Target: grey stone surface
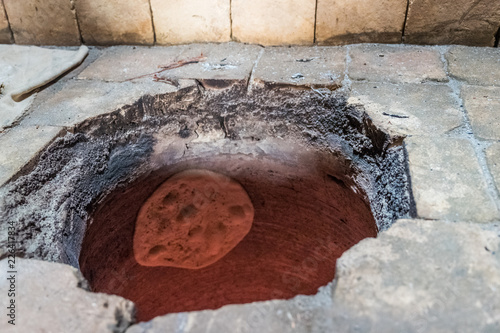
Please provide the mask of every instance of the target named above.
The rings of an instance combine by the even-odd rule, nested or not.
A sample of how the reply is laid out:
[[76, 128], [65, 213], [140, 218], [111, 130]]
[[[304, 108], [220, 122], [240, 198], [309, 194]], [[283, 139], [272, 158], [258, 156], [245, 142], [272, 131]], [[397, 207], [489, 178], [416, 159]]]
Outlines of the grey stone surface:
[[367, 45], [355, 45], [350, 48], [351, 63], [349, 65], [349, 75], [352, 79], [373, 82], [414, 83], [418, 83], [430, 81], [446, 82], [448, 80], [440, 54], [438, 50], [430, 47], [407, 46], [381, 45], [365, 44]]
[[461, 125], [463, 116], [453, 95], [453, 91], [447, 85], [425, 84], [401, 84], [397, 85], [384, 83], [353, 83], [349, 103], [363, 106], [377, 126], [387, 130], [394, 134], [415, 135], [428, 135], [443, 134]]
[[463, 100], [466, 111], [470, 120], [473, 131], [476, 137], [483, 139], [496, 140], [500, 140], [500, 87], [485, 87], [464, 85], [461, 90], [461, 96]]
[[500, 224], [484, 226], [464, 223], [452, 223], [440, 221], [400, 220], [388, 230], [380, 234], [376, 239], [370, 238], [362, 241], [349, 250], [337, 261], [336, 286], [334, 293], [334, 306], [331, 313], [332, 327], [341, 332], [496, 332], [500, 330], [500, 299], [497, 294], [500, 287]]
[[13, 177], [18, 172], [29, 162], [33, 160], [36, 155], [62, 131], [62, 127], [46, 126], [19, 127], [19, 126], [8, 131], [0, 137], [0, 145], [1, 149], [0, 160], [0, 186]]
[[266, 48], [255, 69], [253, 78], [255, 83], [260, 84], [296, 85], [320, 87], [329, 87], [333, 89], [341, 86], [341, 82], [344, 77], [346, 49], [339, 47], [277, 47], [275, 48]]
[[14, 101], [9, 95], [0, 94], [0, 130], [2, 130], [13, 125], [15, 121], [21, 117], [30, 106], [35, 98], [35, 94], [28, 97], [18, 102]]
[[169, 64], [175, 61], [180, 60], [179, 56], [184, 50], [186, 46], [160, 47], [118, 46], [104, 48], [100, 53], [98, 58], [88, 66], [78, 75], [78, 79], [89, 79], [120, 82], [140, 76], [158, 71], [160, 66]]
[[500, 86], [500, 48], [485, 48], [458, 46], [453, 46], [445, 55], [448, 65], [448, 70], [450, 75], [473, 85], [487, 85]]
[[123, 81], [161, 70], [160, 66], [167, 66], [183, 60], [192, 60], [199, 57], [200, 63], [190, 64], [163, 72], [159, 77], [180, 78], [244, 80], [248, 78], [261, 49], [259, 46], [233, 43], [223, 44], [195, 44], [178, 46], [149, 48], [141, 47], [114, 47], [108, 48], [103, 52], [102, 56], [84, 70], [77, 78], [84, 79], [96, 79], [108, 81]]
[[[135, 82], [106, 82], [94, 80], [71, 80], [54, 86], [38, 94], [36, 99], [30, 110], [30, 112], [21, 122], [20, 126], [34, 126], [39, 125], [62, 126], [73, 126], [87, 119], [103, 114], [115, 111], [127, 104], [133, 103], [145, 94], [149, 94], [153, 95], [176, 91], [176, 87], [172, 85], [161, 82], [153, 82], [146, 78]], [[189, 80], [182, 80], [180, 83], [181, 87], [186, 87], [195, 83]]]
[[[0, 302], [4, 314], [0, 324], [0, 330], [5, 333], [10, 332], [72, 332], [76, 333], [99, 332], [119, 333], [124, 331], [134, 319], [135, 308], [132, 302], [117, 296], [89, 292], [86, 282], [79, 271], [71, 266], [43, 261], [15, 258], [15, 274], [5, 273], [9, 270], [7, 258], [0, 261], [3, 276], [0, 280], [0, 288], [2, 295]], [[11, 298], [7, 297], [8, 290], [12, 288], [11, 281], [14, 281], [16, 314], [15, 325], [11, 325], [7, 321], [9, 317], [5, 316], [6, 310]], [[12, 275], [16, 275], [14, 280], [8, 280]]]
[[454, 221], [472, 221], [481, 223], [499, 220], [500, 214], [492, 198], [489, 196], [484, 178], [473, 148], [468, 140], [434, 136], [436, 137], [412, 137], [405, 140], [409, 157], [409, 165], [413, 194], [415, 199], [418, 217], [429, 219], [440, 219]]
[[497, 190], [500, 191], [500, 141], [495, 143], [494, 143], [489, 147], [486, 150], [486, 157], [489, 169], [492, 174], [494, 181], [495, 181]]
[[16, 45], [17, 44], [46, 45], [80, 45], [80, 35], [74, 10], [72, 8], [72, 2], [65, 0], [26, 0], [22, 1], [14, 0], [3, 0]]

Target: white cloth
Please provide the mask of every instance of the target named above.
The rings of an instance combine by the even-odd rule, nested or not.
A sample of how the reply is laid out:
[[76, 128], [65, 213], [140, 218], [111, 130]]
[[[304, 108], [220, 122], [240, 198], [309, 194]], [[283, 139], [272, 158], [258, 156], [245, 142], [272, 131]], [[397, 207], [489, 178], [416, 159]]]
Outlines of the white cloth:
[[28, 93], [50, 82], [69, 70], [82, 62], [88, 53], [88, 48], [82, 45], [77, 51], [56, 49], [50, 49], [33, 46], [5, 45], [0, 45], [0, 129], [11, 125], [31, 104], [34, 96], [26, 97]]

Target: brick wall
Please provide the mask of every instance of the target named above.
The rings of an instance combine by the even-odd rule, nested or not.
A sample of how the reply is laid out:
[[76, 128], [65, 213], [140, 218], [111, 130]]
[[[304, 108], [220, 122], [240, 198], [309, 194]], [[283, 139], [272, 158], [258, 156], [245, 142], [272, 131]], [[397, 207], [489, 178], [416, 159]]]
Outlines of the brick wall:
[[139, 45], [164, 45], [200, 42], [225, 42], [230, 40], [267, 45], [337, 45], [368, 42], [380, 43], [443, 44], [458, 44], [484, 46], [497, 46], [500, 33], [500, 1], [496, 0], [276, 0], [50, 0], [0, 0], [0, 43], [9, 43], [43, 45], [77, 45], [81, 43], [92, 45], [134, 44]]

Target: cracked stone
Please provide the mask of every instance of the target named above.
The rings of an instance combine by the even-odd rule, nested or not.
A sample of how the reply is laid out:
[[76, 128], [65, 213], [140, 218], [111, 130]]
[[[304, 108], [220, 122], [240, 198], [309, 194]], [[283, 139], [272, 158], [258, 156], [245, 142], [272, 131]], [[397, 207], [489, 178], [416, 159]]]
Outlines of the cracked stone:
[[[18, 307], [15, 326], [8, 324], [5, 318], [0, 322], [0, 330], [5, 333], [14, 332], [69, 332], [82, 333], [86, 332], [113, 333], [124, 332], [134, 321], [135, 308], [132, 302], [117, 296], [90, 292], [85, 280], [77, 269], [67, 265], [30, 259], [16, 258], [15, 268], [18, 272], [15, 282], [16, 288], [16, 295], [15, 300]], [[10, 281], [3, 277], [0, 281], [0, 289], [5, 297], [1, 298], [0, 303], [3, 309], [7, 308], [8, 297], [6, 292], [10, 287]], [[5, 273], [8, 260], [3, 258], [0, 264]]]
[[384, 83], [353, 83], [349, 103], [362, 105], [376, 124], [396, 135], [425, 135], [441, 133], [445, 133], [461, 125], [463, 116], [453, 95], [453, 91], [445, 85], [401, 84], [397, 85]]
[[266, 48], [256, 67], [254, 75], [254, 83], [265, 85], [280, 85], [303, 86], [326, 87], [334, 90], [341, 86], [341, 83], [344, 76], [345, 66], [345, 49], [333, 47], [295, 47], [291, 48], [285, 47], [277, 47], [275, 48]]
[[467, 332], [495, 332], [500, 330], [500, 300], [497, 296], [497, 292], [500, 288], [500, 224], [483, 226], [460, 222], [452, 223], [441, 221], [401, 220], [376, 238], [365, 239], [343, 254], [337, 263], [337, 282], [334, 294], [334, 306], [331, 311], [324, 314], [330, 321], [330, 327], [343, 332]]
[[[223, 44], [198, 44], [151, 48], [141, 47], [130, 47], [124, 46], [107, 48], [99, 58], [85, 69], [77, 78], [86, 79], [123, 82], [127, 80], [158, 71], [161, 66], [167, 66], [178, 61], [192, 59], [201, 57], [198, 63], [190, 64], [160, 73], [163, 78], [190, 79], [235, 80], [246, 81], [250, 74], [261, 49], [259, 46], [234, 43], [227, 43]], [[148, 79], [152, 81], [152, 76]]]
[[[143, 80], [136, 82], [110, 82], [83, 80], [71, 80], [61, 85], [56, 85], [39, 93], [31, 109], [32, 111], [21, 122], [21, 126], [47, 125], [54, 126], [73, 126], [87, 119], [114, 111], [118, 110], [123, 106], [136, 101], [147, 91], [152, 94], [159, 94], [176, 91], [178, 89], [171, 85], [159, 82], [150, 82]], [[181, 87], [194, 86], [194, 81], [186, 80], [180, 81]]]

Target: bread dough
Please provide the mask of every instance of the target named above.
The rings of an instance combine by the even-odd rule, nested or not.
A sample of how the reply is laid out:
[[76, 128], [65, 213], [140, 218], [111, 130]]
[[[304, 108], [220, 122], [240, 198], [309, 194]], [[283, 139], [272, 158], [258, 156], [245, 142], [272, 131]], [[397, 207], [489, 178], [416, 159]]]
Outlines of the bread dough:
[[206, 170], [193, 169], [181, 172], [166, 180], [146, 201], [140, 209], [136, 222], [133, 245], [136, 261], [142, 266], [167, 266], [192, 269], [202, 268], [214, 263], [231, 251], [247, 234], [250, 230], [253, 222], [254, 208], [248, 195], [241, 185], [227, 176]]

